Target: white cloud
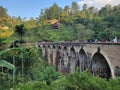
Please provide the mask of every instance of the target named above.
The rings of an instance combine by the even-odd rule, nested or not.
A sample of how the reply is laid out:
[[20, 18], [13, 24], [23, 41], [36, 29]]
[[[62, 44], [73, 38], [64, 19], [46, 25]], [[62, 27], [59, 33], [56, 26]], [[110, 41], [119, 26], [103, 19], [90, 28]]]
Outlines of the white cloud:
[[93, 6], [99, 9], [107, 4], [111, 4], [113, 6], [120, 4], [120, 0], [80, 0], [78, 3], [79, 6], [80, 4], [80, 7], [84, 5], [82, 4], [87, 4], [88, 7]]

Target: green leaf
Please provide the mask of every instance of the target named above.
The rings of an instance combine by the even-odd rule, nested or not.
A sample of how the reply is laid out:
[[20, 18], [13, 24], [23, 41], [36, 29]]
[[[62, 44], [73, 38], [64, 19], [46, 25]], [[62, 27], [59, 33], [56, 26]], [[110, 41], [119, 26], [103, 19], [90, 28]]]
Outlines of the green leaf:
[[0, 55], [1, 55], [10, 50], [11, 49], [5, 49], [7, 50], [0, 51]]
[[12, 49], [8, 49], [1, 51], [0, 50], [0, 55], [1, 55], [9, 51], [13, 51], [13, 49], [15, 54], [16, 50], [20, 49], [18, 48], [10, 48]]
[[11, 70], [15, 70], [15, 66], [14, 65], [10, 63], [5, 60], [0, 60], [0, 67], [5, 67]]

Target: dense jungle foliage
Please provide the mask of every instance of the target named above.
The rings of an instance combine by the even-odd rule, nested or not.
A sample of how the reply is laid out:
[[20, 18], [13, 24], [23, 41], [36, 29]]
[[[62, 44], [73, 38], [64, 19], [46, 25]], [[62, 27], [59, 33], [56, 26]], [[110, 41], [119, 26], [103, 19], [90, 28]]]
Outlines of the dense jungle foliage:
[[107, 79], [96, 77], [98, 76], [93, 76], [87, 71], [80, 73], [77, 71], [67, 75], [63, 75], [62, 73], [58, 72], [57, 72], [55, 67], [48, 64], [46, 59], [42, 57], [40, 57], [41, 52], [33, 45], [29, 44], [34, 42], [41, 41], [55, 42], [74, 41], [81, 42], [90, 40], [94, 41], [95, 39], [102, 40], [104, 39], [108, 41], [112, 40], [115, 37], [120, 37], [120, 31], [119, 33], [120, 25], [120, 5], [114, 6], [109, 5], [109, 4], [99, 10], [94, 7], [89, 7], [88, 8], [86, 4], [83, 5], [82, 9], [78, 6], [76, 2], [73, 2], [71, 6], [66, 6], [63, 8], [60, 7], [55, 3], [50, 7], [43, 9], [41, 9], [39, 18], [35, 18], [31, 17], [28, 21], [26, 18], [16, 17], [12, 17], [7, 14], [7, 9], [1, 6], [0, 7], [0, 90], [119, 90], [120, 86], [120, 78], [112, 79], [107, 80]]
[[[97, 76], [94, 76], [87, 71], [80, 73], [76, 70], [76, 71], [70, 74], [63, 75], [62, 73], [56, 71], [55, 67], [52, 66], [47, 63], [46, 59], [41, 57], [41, 58], [38, 59], [39, 56], [41, 52], [36, 48], [34, 46], [30, 47], [20, 47], [19, 45], [19, 48], [13, 48], [4, 50], [0, 52], [0, 57], [1, 55], [0, 62], [0, 90], [119, 90], [120, 86], [120, 78], [118, 77], [114, 79], [111, 79], [101, 78]], [[2, 61], [6, 61], [7, 62], [2, 62]]]

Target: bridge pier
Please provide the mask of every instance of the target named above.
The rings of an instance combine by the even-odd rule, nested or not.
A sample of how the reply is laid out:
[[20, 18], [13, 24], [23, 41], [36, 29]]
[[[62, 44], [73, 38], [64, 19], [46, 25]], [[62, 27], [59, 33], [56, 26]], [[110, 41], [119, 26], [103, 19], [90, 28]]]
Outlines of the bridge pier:
[[52, 58], [52, 50], [50, 46], [48, 46], [47, 51], [47, 56], [48, 64], [51, 64], [51, 66], [53, 61]]
[[53, 66], [56, 66], [56, 58], [57, 54], [56, 56], [57, 52], [57, 51], [55, 47], [53, 46], [52, 54]]

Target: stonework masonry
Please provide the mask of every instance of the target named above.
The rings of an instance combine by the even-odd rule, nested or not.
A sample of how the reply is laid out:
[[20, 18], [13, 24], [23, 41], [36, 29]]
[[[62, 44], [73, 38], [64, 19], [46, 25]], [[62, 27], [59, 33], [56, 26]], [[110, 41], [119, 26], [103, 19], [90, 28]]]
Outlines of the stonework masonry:
[[114, 78], [118, 76], [120, 76], [120, 43], [80, 43], [66, 42], [62, 43], [46, 42], [37, 42], [36, 45], [42, 52], [42, 56], [47, 58], [49, 64], [54, 65], [58, 71], [62, 72], [64, 74], [70, 73], [75, 71], [77, 69], [80, 71], [78, 72], [83, 72], [85, 70], [89, 70], [93, 75], [97, 75], [101, 77], [108, 78]]

